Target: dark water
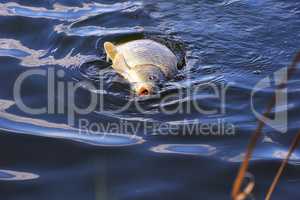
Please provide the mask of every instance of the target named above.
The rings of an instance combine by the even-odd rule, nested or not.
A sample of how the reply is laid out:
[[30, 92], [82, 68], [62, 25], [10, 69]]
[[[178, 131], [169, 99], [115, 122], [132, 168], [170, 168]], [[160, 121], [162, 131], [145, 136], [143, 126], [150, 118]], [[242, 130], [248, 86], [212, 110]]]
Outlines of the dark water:
[[[251, 108], [250, 97], [254, 87], [260, 80], [289, 65], [300, 46], [300, 3], [295, 0], [282, 1], [271, 0], [165, 1], [8, 1], [0, 0], [0, 130], [0, 198], [9, 200], [100, 199], [120, 200], [175, 199], [230, 199], [230, 191], [250, 135], [256, 127], [257, 120]], [[104, 41], [120, 42], [139, 38], [150, 38], [164, 43], [174, 51], [180, 60], [180, 75], [161, 86], [160, 96], [141, 99], [131, 95], [130, 86], [115, 73], [105, 61], [102, 46]], [[287, 106], [278, 108], [280, 112], [288, 111], [288, 131], [283, 134], [269, 126], [265, 127], [250, 164], [250, 172], [255, 178], [256, 185], [253, 194], [253, 199], [263, 199], [277, 169], [288, 148], [292, 138], [300, 127], [299, 118], [299, 72], [289, 81]], [[296, 149], [272, 199], [299, 199], [300, 175], [300, 152]], [[36, 70], [45, 75], [32, 75], [22, 83], [21, 100], [30, 108], [39, 108], [54, 105], [54, 109], [48, 107], [46, 112], [31, 114], [20, 109], [19, 99], [14, 97], [14, 87], [20, 75]], [[199, 129], [185, 129], [202, 124], [213, 125], [219, 123], [234, 126], [233, 134], [225, 134], [218, 128], [199, 134]], [[272, 86], [257, 93], [254, 99], [256, 110], [261, 113], [272, 94]], [[203, 109], [218, 111], [211, 114], [202, 114], [193, 105], [190, 109], [167, 114], [163, 109], [173, 110], [179, 106], [185, 106], [195, 103]], [[91, 93], [100, 100], [89, 113], [75, 113], [73, 103], [80, 108], [87, 108], [91, 100]], [[213, 96], [209, 83], [220, 88], [227, 86], [225, 102]], [[56, 90], [48, 99], [49, 84], [46, 77], [55, 74], [53, 83], [56, 89], [59, 83], [65, 86], [60, 93]], [[75, 95], [68, 94], [67, 83], [79, 85]], [[89, 131], [82, 132], [82, 121], [91, 124]], [[121, 124], [130, 124], [132, 129], [120, 129]], [[174, 129], [173, 135], [169, 130], [172, 124]], [[137, 109], [138, 104], [143, 110]], [[120, 111], [127, 104], [127, 108]]]

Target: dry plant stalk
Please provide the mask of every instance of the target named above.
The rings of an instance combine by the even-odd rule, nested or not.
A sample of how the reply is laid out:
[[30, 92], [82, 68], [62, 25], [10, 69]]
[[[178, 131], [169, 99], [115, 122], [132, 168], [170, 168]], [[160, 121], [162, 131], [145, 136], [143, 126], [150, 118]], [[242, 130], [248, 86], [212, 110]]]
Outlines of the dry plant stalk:
[[[253, 189], [255, 187], [250, 185], [249, 184], [254, 184], [250, 182], [246, 187], [245, 187], [244, 191], [241, 191], [241, 187], [246, 174], [248, 169], [250, 159], [253, 153], [255, 147], [258, 140], [261, 135], [261, 132], [265, 124], [263, 121], [259, 120], [258, 125], [255, 131], [252, 135], [247, 147], [244, 159], [241, 165], [238, 173], [234, 183], [231, 195], [233, 200], [241, 200], [246, 199], [249, 194], [253, 191], [249, 191], [249, 187]], [[271, 196], [272, 192], [273, 192], [281, 174], [285, 166], [284, 162], [288, 161], [289, 157], [296, 146], [296, 144], [294, 148], [293, 145], [292, 145], [286, 158], [283, 162], [281, 167], [278, 172], [268, 193], [266, 199]], [[297, 65], [300, 61], [300, 52], [298, 52], [294, 59], [292, 63], [288, 68], [287, 76], [287, 80], [289, 80], [290, 76], [295, 72]], [[276, 102], [275, 93], [267, 107], [266, 111], [264, 112], [264, 116], [267, 117], [270, 113]], [[286, 87], [286, 82], [282, 81], [280, 85], [278, 85], [279, 90], [280, 89]], [[299, 141], [299, 137], [295, 136], [297, 137], [295, 141]]]
[[282, 162], [280, 167], [276, 174], [274, 179], [267, 193], [265, 200], [270, 200], [271, 196], [275, 189], [276, 185], [277, 185], [282, 174], [287, 164], [289, 159], [294, 151], [298, 145], [300, 140], [300, 130], [295, 137], [294, 137], [291, 145], [289, 149], [288, 153], [286, 157]]

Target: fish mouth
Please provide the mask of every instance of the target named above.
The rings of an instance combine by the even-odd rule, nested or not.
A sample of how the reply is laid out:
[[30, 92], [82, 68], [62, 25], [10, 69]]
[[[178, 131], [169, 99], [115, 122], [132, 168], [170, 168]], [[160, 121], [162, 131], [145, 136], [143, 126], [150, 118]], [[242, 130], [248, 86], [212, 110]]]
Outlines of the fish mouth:
[[143, 84], [139, 86], [138, 85], [136, 92], [138, 96], [145, 96], [153, 94], [154, 90], [154, 87], [151, 85], [147, 84]]
[[142, 87], [138, 92], [138, 95], [141, 96], [145, 96], [150, 94], [149, 90], [146, 88]]
[[142, 86], [142, 88], [141, 86], [137, 92], [137, 95], [140, 96], [146, 96], [151, 94], [150, 90], [147, 88]]

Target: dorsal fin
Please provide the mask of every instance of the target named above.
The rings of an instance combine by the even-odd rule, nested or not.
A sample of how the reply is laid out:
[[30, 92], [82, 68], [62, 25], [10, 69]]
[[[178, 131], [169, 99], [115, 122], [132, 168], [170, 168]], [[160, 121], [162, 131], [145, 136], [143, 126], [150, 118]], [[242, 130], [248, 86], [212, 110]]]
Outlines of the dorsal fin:
[[118, 52], [117, 53], [117, 49], [116, 47], [113, 43], [109, 42], [105, 42], [104, 44], [104, 48], [107, 56], [107, 60], [108, 62], [110, 58], [113, 62], [115, 58]]
[[126, 79], [130, 78], [129, 77], [130, 70], [131, 70], [126, 61], [123, 55], [118, 53], [115, 57], [113, 63], [112, 67], [120, 74]]

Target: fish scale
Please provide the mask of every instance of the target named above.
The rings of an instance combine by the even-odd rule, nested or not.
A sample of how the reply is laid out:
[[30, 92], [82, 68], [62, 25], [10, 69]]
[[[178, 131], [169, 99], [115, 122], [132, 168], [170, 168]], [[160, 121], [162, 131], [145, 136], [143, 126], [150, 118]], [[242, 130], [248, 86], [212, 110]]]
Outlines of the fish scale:
[[163, 45], [158, 43], [151, 40], [140, 40], [136, 41], [128, 42], [117, 46], [117, 51], [123, 55], [129, 67], [133, 68], [140, 65], [145, 65], [149, 64], [154, 65], [158, 67], [163, 71], [165, 75], [169, 77], [173, 77], [177, 72], [177, 59], [173, 52]]

